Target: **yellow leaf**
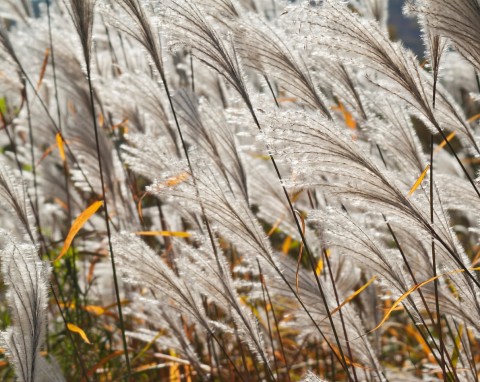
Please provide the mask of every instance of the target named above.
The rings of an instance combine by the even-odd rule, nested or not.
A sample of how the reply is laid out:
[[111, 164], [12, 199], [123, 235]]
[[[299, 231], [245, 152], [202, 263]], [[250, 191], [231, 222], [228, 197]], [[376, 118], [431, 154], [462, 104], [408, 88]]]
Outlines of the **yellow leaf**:
[[469, 123], [471, 123], [479, 119], [480, 119], [480, 114], [477, 114], [471, 117], [466, 121]]
[[434, 277], [419, 284], [415, 285], [412, 287], [405, 293], [401, 296], [394, 302], [381, 321], [376, 327], [369, 331], [369, 333], [371, 333], [375, 331], [381, 327], [388, 319], [393, 311], [395, 311], [397, 307], [401, 304], [402, 301], [406, 299], [409, 295], [422, 286], [441, 277], [441, 275], [438, 275]]
[[92, 215], [94, 215], [101, 206], [103, 206], [103, 200], [95, 202], [82, 212], [75, 220], [72, 225], [65, 241], [63, 247], [59, 256], [54, 260], [57, 261], [63, 257], [69, 248], [75, 236]]
[[456, 133], [456, 131], [454, 131], [448, 135], [445, 140], [442, 141], [435, 150], [434, 153], [436, 153], [440, 151], [444, 148], [447, 143], [448, 142], [449, 142], [455, 137]]
[[131, 361], [132, 365], [147, 352], [150, 348], [163, 334], [163, 330], [160, 330], [143, 348]]
[[174, 237], [187, 238], [191, 236], [191, 234], [187, 232], [177, 231], [141, 231], [139, 232], [135, 232], [136, 235], [147, 236], [165, 236]]
[[282, 248], [282, 253], [286, 255], [287, 255], [291, 247], [292, 239], [292, 237], [291, 236], [287, 236], [284, 241]]
[[79, 327], [73, 324], [69, 323], [67, 323], [67, 328], [72, 332], [79, 334], [84, 341], [85, 342], [88, 344], [91, 344], [85, 332]]
[[430, 168], [430, 164], [428, 164], [425, 169], [415, 183], [410, 190], [408, 194], [409, 197], [412, 196], [415, 191], [420, 185], [425, 177], [427, 173]]
[[66, 159], [65, 152], [63, 144], [63, 139], [60, 133], [57, 133], [56, 135], [56, 139], [57, 145], [59, 149], [59, 153], [61, 158], [64, 163]]
[[[395, 301], [385, 315], [379, 324], [374, 328], [367, 333], [371, 333], [375, 331], [381, 327], [388, 319], [393, 311], [395, 311], [399, 304], [412, 293], [418, 289], [429, 283], [430, 283], [443, 276], [452, 275], [452, 274], [461, 273], [465, 271], [464, 269], [458, 269], [453, 271], [441, 274], [438, 275], [415, 285], [412, 287]], [[467, 270], [474, 271], [480, 271], [480, 266], [475, 268], [470, 268]]]
[[319, 259], [319, 260], [316, 267], [315, 272], [318, 277], [321, 273], [322, 273], [324, 265], [323, 259]]
[[[173, 362], [170, 367], [169, 370], [169, 382], [181, 382], [181, 378], [179, 365], [180, 364]], [[172, 349], [170, 349], [170, 354], [172, 357], [176, 357], [176, 354], [174, 350]]]
[[335, 314], [338, 311], [344, 306], [351, 301], [369, 286], [377, 277], [378, 276], [374, 276], [366, 283], [352, 294], [348, 297], [336, 308], [331, 312], [331, 315]]
[[[322, 258], [320, 258], [317, 264], [315, 272], [316, 272], [317, 276], [318, 276], [322, 273], [324, 266], [324, 262]], [[330, 251], [331, 250], [327, 248], [325, 251], [325, 256], [329, 257], [331, 253]]]
[[87, 305], [86, 307], [85, 305], [85, 310], [90, 313], [92, 313], [98, 316], [102, 315], [105, 313], [105, 309], [103, 307], [95, 305]]

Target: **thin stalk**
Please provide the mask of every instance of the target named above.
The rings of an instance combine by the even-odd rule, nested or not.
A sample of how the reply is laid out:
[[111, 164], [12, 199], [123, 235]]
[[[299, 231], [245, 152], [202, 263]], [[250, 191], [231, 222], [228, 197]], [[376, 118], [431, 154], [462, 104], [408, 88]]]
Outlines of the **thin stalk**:
[[131, 370], [128, 352], [127, 342], [125, 332], [125, 328], [121, 304], [115, 260], [111, 238], [111, 232], [108, 208], [108, 204], [106, 196], [105, 185], [99, 140], [99, 136], [94, 101], [93, 87], [91, 81], [91, 69], [90, 64], [87, 60], [86, 64], [87, 68], [87, 75], [90, 97], [90, 104], [95, 137], [97, 157], [99, 168], [102, 191], [102, 196], [104, 203], [104, 213], [107, 232], [108, 243], [110, 255], [113, 277], [115, 293], [120, 326], [127, 370], [126, 380], [130, 379]]
[[279, 323], [277, 317], [275, 313], [275, 309], [272, 302], [270, 295], [270, 293], [264, 279], [260, 263], [258, 259], [257, 258], [257, 263], [259, 268], [262, 285], [263, 283], [268, 300], [269, 304], [271, 308], [272, 314], [274, 321], [282, 355], [285, 361], [285, 365], [287, 372], [287, 377], [289, 382], [291, 381], [290, 374], [290, 366], [287, 359], [286, 354], [283, 343], [282, 337], [280, 333], [280, 328]]
[[[53, 41], [52, 28], [51, 11], [50, 9], [51, 5], [49, 0], [47, 2], [47, 13], [49, 37], [49, 45], [51, 57], [52, 72], [53, 76], [54, 92], [57, 112], [58, 128], [63, 139], [62, 121], [60, 105], [56, 70], [55, 51]], [[68, 176], [69, 172], [67, 160], [63, 161], [64, 182], [66, 194], [67, 214], [68, 223], [72, 221], [72, 215], [71, 200], [69, 180]], [[79, 289], [78, 282], [78, 275], [76, 265], [76, 254], [74, 250], [72, 260], [71, 258], [73, 273], [72, 278], [74, 285], [75, 296], [76, 302], [75, 307], [78, 316]], [[73, 240], [71, 246], [75, 246]]]
[[[339, 314], [343, 331], [344, 332], [347, 349], [351, 362], [352, 370], [355, 382], [358, 382], [358, 378], [357, 376], [351, 349], [346, 328], [344, 319], [343, 317], [342, 308], [339, 309]], [[338, 294], [335, 281], [331, 267], [329, 257], [325, 252], [325, 257], [329, 273], [333, 288], [337, 306], [340, 306], [341, 303]]]
[[[441, 365], [443, 376], [444, 381], [447, 381], [447, 377], [445, 367], [445, 361], [444, 357], [445, 347], [443, 339], [442, 330], [438, 288], [437, 269], [436, 261], [435, 242], [434, 238], [432, 236], [431, 240], [432, 262], [433, 273], [434, 279], [434, 283], [435, 303], [437, 319], [437, 330], [439, 338], [440, 348], [441, 361]], [[431, 135], [430, 152], [430, 224], [434, 227], [434, 210], [433, 206], [434, 202], [434, 192], [433, 173], [434, 169], [433, 158], [434, 149], [433, 148], [434, 144], [434, 140], [433, 135]], [[454, 368], [452, 373], [456, 373]]]
[[272, 349], [273, 359], [277, 378], [279, 378], [279, 370], [276, 356], [275, 355], [275, 347], [273, 338], [273, 334], [271, 326], [270, 319], [268, 312], [268, 308], [267, 303], [265, 288], [263, 277], [258, 259], [257, 258], [257, 263], [259, 271], [260, 282], [262, 289], [263, 302], [265, 313], [267, 320], [267, 325], [269, 336], [270, 341]]

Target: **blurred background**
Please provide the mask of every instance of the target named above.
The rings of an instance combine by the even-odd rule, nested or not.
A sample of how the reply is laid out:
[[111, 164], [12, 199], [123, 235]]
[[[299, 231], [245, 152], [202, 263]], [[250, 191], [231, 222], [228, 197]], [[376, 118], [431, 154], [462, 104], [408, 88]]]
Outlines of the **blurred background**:
[[421, 59], [424, 55], [424, 50], [420, 35], [419, 27], [416, 20], [405, 17], [402, 12], [402, 8], [406, 0], [389, 0], [389, 32], [393, 39], [402, 41], [404, 45], [414, 51], [416, 55]]

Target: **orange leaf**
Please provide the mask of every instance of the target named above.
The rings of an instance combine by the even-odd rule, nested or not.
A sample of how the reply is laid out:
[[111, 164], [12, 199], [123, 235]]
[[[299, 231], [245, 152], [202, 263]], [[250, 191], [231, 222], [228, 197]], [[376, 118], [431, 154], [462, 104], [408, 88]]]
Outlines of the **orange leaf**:
[[454, 131], [448, 135], [445, 140], [442, 141], [439, 146], [435, 149], [434, 153], [436, 153], [440, 151], [444, 148], [447, 143], [448, 142], [449, 142], [455, 137], [456, 133], [456, 131]]
[[104, 117], [102, 113], [101, 112], [98, 116], [98, 122], [100, 126], [104, 126], [105, 121]]
[[167, 187], [172, 187], [186, 180], [190, 175], [190, 174], [186, 172], [183, 172], [178, 175], [173, 177], [168, 178], [164, 183], [163, 181], [163, 185]]
[[420, 185], [424, 179], [427, 173], [430, 168], [430, 164], [428, 164], [425, 169], [415, 183], [410, 190], [408, 194], [408, 197], [412, 196], [415, 191]]
[[63, 257], [69, 248], [75, 236], [92, 215], [94, 215], [101, 206], [103, 206], [103, 200], [95, 202], [82, 212], [75, 220], [72, 225], [65, 241], [63, 247], [59, 256], [54, 260], [57, 261]]
[[191, 234], [187, 232], [175, 231], [141, 231], [139, 232], [135, 232], [136, 235], [147, 236], [163, 236], [176, 237], [187, 238], [191, 236]]
[[337, 307], [331, 312], [331, 315], [335, 314], [338, 311], [344, 306], [351, 301], [369, 286], [377, 277], [378, 276], [374, 276], [366, 283], [352, 294], [348, 297]]
[[56, 139], [57, 145], [59, 149], [59, 153], [61, 158], [64, 163], [66, 159], [65, 152], [63, 144], [63, 139], [60, 133], [57, 133], [56, 135]]
[[284, 241], [284, 242], [282, 246], [282, 253], [286, 255], [287, 255], [291, 247], [292, 239], [292, 237], [291, 236], [287, 236]]
[[479, 119], [480, 119], [480, 114], [477, 114], [471, 117], [466, 121], [469, 123], [471, 123]]
[[56, 197], [53, 199], [56, 204], [57, 204], [62, 208], [66, 210], [68, 210], [68, 205], [60, 199]]
[[95, 305], [87, 305], [86, 307], [85, 305], [85, 310], [90, 313], [92, 313], [98, 316], [102, 315], [105, 313], [105, 309], [103, 307]]
[[[393, 311], [397, 308], [400, 303], [412, 293], [418, 289], [429, 283], [430, 283], [443, 276], [450, 275], [457, 273], [461, 273], [465, 271], [464, 269], [458, 269], [453, 271], [441, 274], [438, 275], [415, 285], [412, 287], [395, 301], [385, 315], [379, 324], [374, 328], [367, 333], [372, 333], [378, 329], [386, 322]], [[476, 268], [471, 268], [467, 269], [476, 271], [480, 270], [480, 266]]]
[[352, 115], [345, 107], [341, 101], [338, 101], [338, 106], [333, 108], [333, 110], [337, 110], [341, 112], [344, 118], [346, 126], [350, 128], [351, 129], [356, 129], [357, 125], [355, 120]]
[[69, 323], [67, 323], [67, 328], [72, 332], [79, 334], [84, 341], [85, 342], [88, 344], [91, 344], [85, 332], [79, 327], [73, 324]]

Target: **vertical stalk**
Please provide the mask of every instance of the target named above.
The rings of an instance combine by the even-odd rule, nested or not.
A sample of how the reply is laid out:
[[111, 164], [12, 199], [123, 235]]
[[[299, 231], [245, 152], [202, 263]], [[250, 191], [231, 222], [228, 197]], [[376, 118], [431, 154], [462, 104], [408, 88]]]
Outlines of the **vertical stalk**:
[[[439, 303], [438, 285], [437, 272], [436, 258], [435, 245], [435, 240], [433, 235], [431, 239], [432, 262], [433, 274], [434, 278], [434, 283], [435, 303], [437, 319], [437, 330], [439, 338], [440, 348], [441, 361], [441, 365], [443, 376], [444, 381], [447, 381], [447, 376], [445, 368], [445, 360], [444, 355], [445, 349], [442, 332], [441, 317]], [[430, 223], [434, 228], [434, 192], [433, 173], [434, 169], [433, 160], [433, 152], [434, 138], [431, 134], [430, 153]], [[455, 374], [455, 369], [451, 371]]]
[[102, 196], [104, 203], [104, 212], [111, 263], [118, 314], [119, 314], [119, 319], [125, 358], [127, 369], [126, 381], [130, 380], [131, 370], [127, 344], [125, 332], [125, 328], [121, 304], [116, 267], [113, 248], [111, 238], [111, 232], [108, 209], [108, 202], [106, 197], [104, 177], [103, 174], [103, 167], [100, 149], [98, 127], [94, 102], [94, 96], [93, 87], [91, 81], [91, 66], [88, 59], [86, 63], [87, 67], [87, 75], [90, 98], [90, 104], [95, 137], [96, 149], [99, 167], [102, 192]]

